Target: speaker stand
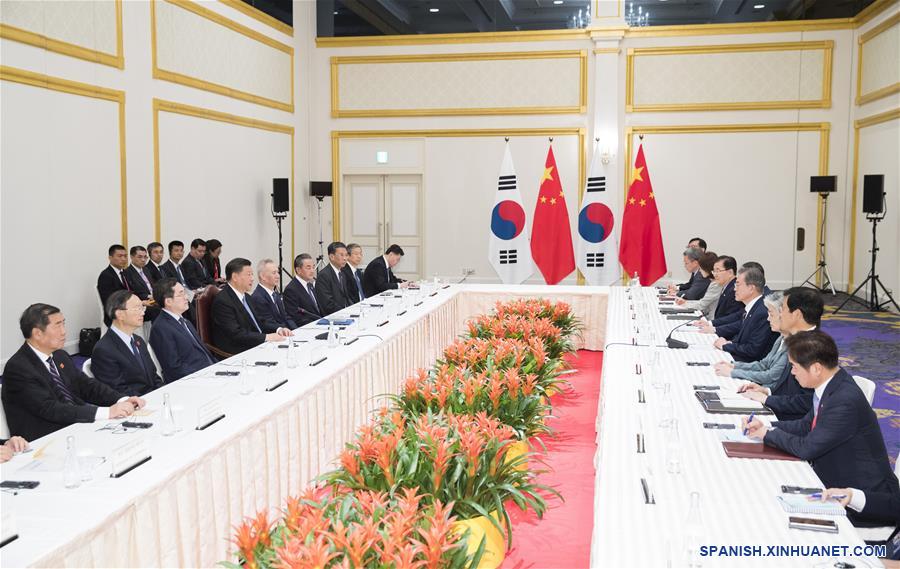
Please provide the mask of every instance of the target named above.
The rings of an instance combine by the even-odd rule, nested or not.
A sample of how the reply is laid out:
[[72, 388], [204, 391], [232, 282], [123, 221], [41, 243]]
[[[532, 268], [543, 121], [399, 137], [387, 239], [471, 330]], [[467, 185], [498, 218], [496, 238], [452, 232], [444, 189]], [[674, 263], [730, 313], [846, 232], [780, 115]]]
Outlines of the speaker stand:
[[316, 267], [317, 271], [325, 266], [326, 264], [324, 260], [324, 250], [323, 246], [324, 242], [323, 237], [322, 212], [324, 197], [320, 196], [316, 196], [317, 203], [319, 239], [318, 241], [319, 253], [316, 259]]
[[[834, 287], [827, 268], [826, 255], [826, 245], [825, 241], [827, 218], [828, 193], [822, 192], [819, 194], [822, 199], [822, 220], [817, 247], [819, 261], [817, 265], [817, 269], [805, 279], [801, 286], [809, 285], [821, 292], [825, 292], [830, 288], [832, 295], [836, 295], [836, 291]], [[823, 279], [823, 286], [816, 285], [816, 280], [820, 274]]]
[[[872, 239], [871, 260], [871, 267], [867, 277], [833, 313], [838, 313], [848, 302], [853, 301], [863, 306], [868, 310], [874, 312], [886, 310], [886, 305], [892, 304], [897, 311], [900, 312], [900, 308], [888, 289], [882, 283], [876, 270], [877, 253], [879, 249], [877, 245], [877, 224], [884, 219], [883, 215], [879, 216], [867, 216], [867, 220], [872, 222]], [[865, 302], [858, 300], [855, 295], [868, 284], [870, 285]], [[883, 302], [879, 300], [878, 290], [880, 286], [888, 300]]]
[[279, 282], [278, 287], [279, 293], [283, 292], [283, 288], [282, 284], [281, 275], [285, 270], [283, 266], [283, 245], [282, 222], [285, 216], [287, 215], [279, 213], [273, 213], [278, 229], [278, 256], [279, 278]]

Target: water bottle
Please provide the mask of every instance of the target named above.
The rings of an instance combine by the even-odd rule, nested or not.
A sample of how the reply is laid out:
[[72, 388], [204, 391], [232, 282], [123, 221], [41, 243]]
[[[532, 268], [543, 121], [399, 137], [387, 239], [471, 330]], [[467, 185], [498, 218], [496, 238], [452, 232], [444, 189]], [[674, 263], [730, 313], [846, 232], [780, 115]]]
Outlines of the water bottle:
[[240, 395], [249, 395], [254, 390], [250, 379], [250, 375], [252, 372], [252, 366], [248, 366], [246, 359], [241, 359], [240, 386]]
[[172, 406], [169, 393], [165, 393], [163, 396], [162, 430], [162, 436], [172, 436], [176, 432], [176, 428], [174, 416], [174, 412]]
[[73, 489], [79, 487], [81, 483], [81, 476], [79, 466], [79, 459], [77, 455], [77, 451], [75, 445], [75, 437], [70, 435], [66, 439], [66, 453], [64, 465], [63, 476], [64, 487], [68, 489]]
[[298, 361], [296, 353], [296, 349], [294, 345], [294, 341], [292, 339], [288, 339], [287, 351], [286, 360], [288, 369], [294, 369], [298, 367]]
[[333, 321], [329, 320], [329, 324], [327, 340], [329, 348], [334, 348], [338, 347], [339, 343], [336, 326]]
[[686, 563], [688, 567], [702, 567], [701, 561], [700, 550], [704, 534], [704, 529], [702, 523], [699, 492], [693, 491], [690, 496], [690, 507], [684, 530]]

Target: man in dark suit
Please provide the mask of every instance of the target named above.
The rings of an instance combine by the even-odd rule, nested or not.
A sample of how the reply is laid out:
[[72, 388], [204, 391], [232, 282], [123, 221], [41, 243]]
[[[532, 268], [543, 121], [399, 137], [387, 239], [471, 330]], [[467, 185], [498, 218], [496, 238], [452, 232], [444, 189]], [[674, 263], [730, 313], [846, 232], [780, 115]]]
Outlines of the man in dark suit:
[[[702, 318], [694, 323], [693, 325], [700, 327], [702, 333], [715, 333], [720, 336], [724, 336], [725, 333], [733, 334], [740, 326], [744, 313], [744, 304], [735, 299], [739, 306], [739, 309], [735, 309], [723, 316], [717, 316], [710, 322]], [[748, 261], [741, 266], [739, 271], [752, 268], [758, 270], [765, 279], [765, 271], [760, 263], [752, 261]], [[764, 286], [762, 295], [767, 296], [771, 291], [768, 286]]]
[[117, 291], [110, 296], [105, 309], [112, 321], [108, 331], [97, 343], [92, 354], [92, 370], [94, 377], [120, 393], [130, 395], [143, 395], [163, 385], [143, 338], [134, 333], [143, 325], [144, 306], [136, 295], [128, 291]]
[[277, 292], [280, 279], [278, 265], [271, 259], [263, 259], [258, 263], [257, 272], [259, 282], [249, 299], [250, 304], [254, 311], [261, 319], [260, 324], [264, 321], [263, 332], [273, 332], [279, 328], [286, 328], [292, 330], [298, 327], [295, 321], [289, 317], [281, 293]]
[[713, 343], [715, 347], [731, 354], [736, 361], [749, 362], [760, 360], [770, 351], [778, 334], [771, 330], [768, 320], [768, 313], [762, 301], [765, 279], [762, 273], [753, 267], [739, 270], [735, 285], [736, 299], [744, 304], [743, 319], [725, 328], [719, 329], [720, 337]]
[[282, 327], [271, 333], [263, 332], [264, 322], [253, 311], [248, 300], [249, 293], [253, 286], [253, 273], [250, 260], [242, 258], [236, 258], [227, 263], [225, 271], [227, 284], [215, 298], [212, 303], [211, 332], [213, 345], [225, 352], [232, 354], [237, 354], [267, 341], [278, 342], [292, 335], [291, 331]]
[[360, 267], [362, 260], [362, 247], [358, 244], [352, 243], [347, 245], [347, 249], [348, 255], [347, 262], [343, 269], [345, 283], [347, 283], [347, 293], [352, 305], [366, 298], [362, 284], [363, 271]]
[[147, 250], [149, 257], [149, 261], [145, 266], [144, 271], [150, 279], [151, 285], [164, 277], [161, 270], [164, 255], [162, 243], [156, 242], [152, 242], [147, 246]]
[[150, 278], [147, 268], [149, 258], [147, 250], [140, 245], [131, 247], [129, 252], [131, 263], [124, 271], [126, 280], [129, 285], [130, 290], [140, 299], [142, 303], [147, 309], [144, 315], [144, 320], [152, 322], [157, 317], [160, 309], [155, 304], [152, 298], [152, 284], [154, 281]]
[[704, 252], [697, 248], [687, 248], [683, 254], [683, 261], [685, 270], [691, 274], [690, 279], [685, 283], [678, 285], [669, 285], [668, 294], [674, 294], [686, 300], [699, 300], [704, 296], [709, 285], [710, 280], [702, 276], [700, 272], [700, 259]]
[[294, 268], [295, 276], [285, 288], [283, 298], [287, 316], [300, 326], [319, 320], [323, 316], [317, 304], [315, 289], [315, 279], [316, 273], [314, 260], [309, 254], [303, 253], [294, 258]]
[[2, 401], [10, 431], [30, 441], [77, 422], [89, 422], [126, 417], [145, 404], [142, 398], [125, 396], [81, 372], [63, 349], [66, 339], [65, 319], [57, 307], [45, 304], [33, 304], [26, 309], [20, 319], [20, 327], [26, 342], [8, 361], [3, 371]]
[[699, 237], [695, 237], [690, 239], [688, 243], [687, 248], [695, 248], [701, 250], [701, 252], [707, 252], [707, 242], [703, 239]]
[[205, 346], [199, 334], [191, 322], [183, 317], [189, 306], [185, 289], [176, 279], [166, 278], [156, 282], [154, 286], [154, 299], [163, 310], [151, 329], [149, 341], [159, 362], [163, 377], [168, 384], [215, 363], [215, 359]]
[[401, 260], [404, 253], [399, 245], [393, 244], [388, 247], [383, 255], [375, 258], [368, 264], [363, 274], [362, 284], [366, 297], [371, 297], [390, 289], [406, 288], [406, 281], [393, 275], [392, 269]]
[[190, 251], [188, 255], [181, 264], [181, 268], [188, 287], [193, 290], [200, 289], [214, 282], [208, 273], [203, 260], [206, 253], [206, 242], [198, 238], [191, 241]]
[[[766, 445], [778, 448], [809, 462], [825, 487], [858, 489], [865, 493], [889, 495], [896, 503], [899, 491], [898, 481], [891, 468], [877, 418], [863, 393], [849, 374], [839, 367], [837, 346], [831, 337], [819, 330], [794, 334], [786, 339], [789, 360], [794, 374], [801, 386], [814, 390], [813, 405], [805, 417], [794, 421], [776, 421], [769, 428], [759, 419], [749, 422], [743, 421], [749, 437], [763, 441]], [[882, 519], [877, 511], [871, 511], [872, 517], [864, 519], [852, 509], [846, 513], [851, 522], [891, 523], [897, 515]]]
[[736, 300], [734, 289], [736, 278], [737, 268], [736, 261], [733, 257], [724, 255], [718, 257], [714, 265], [713, 272], [713, 277], [716, 282], [723, 287], [722, 292], [717, 303], [716, 309], [713, 313], [713, 320], [720, 318], [739, 311], [743, 309], [743, 304]]
[[[117, 244], [109, 246], [108, 253], [109, 264], [99, 275], [97, 281], [97, 289], [101, 304], [104, 308], [109, 297], [113, 292], [121, 290], [131, 290], [124, 271], [128, 265], [128, 259], [127, 252], [124, 246]], [[108, 327], [111, 323], [104, 310], [104, 322]]]
[[[787, 364], [778, 380], [769, 388], [753, 383], [744, 384], [737, 390], [747, 397], [762, 403], [774, 411], [779, 420], [792, 420], [799, 419], [806, 415], [812, 406], [813, 391], [802, 387], [793, 375], [791, 366]], [[814, 289], [802, 287], [794, 287], [785, 291], [780, 313], [780, 330], [785, 337], [818, 329], [824, 309], [824, 303], [821, 293]]]
[[351, 285], [347, 280], [342, 270], [347, 263], [347, 252], [345, 244], [341, 242], [331, 242], [327, 248], [329, 263], [318, 272], [315, 289], [316, 293], [316, 301], [324, 316], [337, 312], [352, 304], [347, 291]]
[[175, 240], [168, 243], [169, 260], [161, 266], [162, 275], [166, 277], [175, 278], [179, 283], [188, 288], [188, 284], [182, 269], [181, 264], [184, 254], [184, 245], [182, 241]]

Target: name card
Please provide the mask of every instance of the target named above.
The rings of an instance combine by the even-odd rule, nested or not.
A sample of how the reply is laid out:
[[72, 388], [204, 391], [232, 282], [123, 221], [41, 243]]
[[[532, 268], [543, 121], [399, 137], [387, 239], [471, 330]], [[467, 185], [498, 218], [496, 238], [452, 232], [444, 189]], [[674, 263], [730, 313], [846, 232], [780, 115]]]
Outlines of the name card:
[[2, 512], [2, 519], [0, 519], [0, 547], [4, 546], [18, 538], [17, 528], [16, 526], [15, 517], [10, 507], [5, 507]]
[[151, 459], [145, 437], [139, 437], [114, 449], [110, 454], [111, 470], [110, 478], [118, 478]]
[[197, 411], [197, 425], [196, 430], [203, 430], [225, 417], [225, 415], [222, 411], [222, 407], [221, 398], [216, 397], [199, 407]]

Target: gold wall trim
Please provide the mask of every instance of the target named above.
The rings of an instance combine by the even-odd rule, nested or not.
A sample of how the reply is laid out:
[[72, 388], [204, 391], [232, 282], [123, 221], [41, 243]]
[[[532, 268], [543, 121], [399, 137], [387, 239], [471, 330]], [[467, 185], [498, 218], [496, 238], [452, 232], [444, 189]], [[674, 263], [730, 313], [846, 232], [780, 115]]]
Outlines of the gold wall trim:
[[[159, 79], [253, 103], [289, 112], [294, 112], [294, 53], [293, 48], [223, 16], [190, 0], [151, 0], [151, 49], [153, 77]], [[156, 14], [156, 2], [165, 2], [184, 9], [238, 33], [289, 55], [290, 59], [290, 103], [271, 99], [201, 79], [162, 69], [158, 65], [157, 51]]]
[[874, 18], [888, 8], [897, 4], [899, 0], [876, 0], [853, 18], [857, 27], [861, 26]]
[[246, 3], [241, 0], [218, 0], [222, 3], [240, 12], [289, 36], [293, 36], [293, 27]]
[[[834, 41], [830, 40], [823, 41], [761, 43], [666, 47], [631, 48], [627, 49], [626, 70], [626, 93], [625, 112], [713, 111], [720, 110], [756, 110], [789, 109], [831, 108], [831, 91]], [[636, 57], [652, 55], [678, 55], [784, 51], [816, 51], [823, 50], [823, 72], [821, 97], [817, 100], [796, 100], [774, 101], [742, 102], [685, 103], [634, 105], [634, 61]]]
[[160, 99], [154, 98], [153, 103], [154, 200], [155, 221], [154, 226], [155, 237], [156, 241], [161, 241], [161, 206], [160, 183], [159, 130], [159, 112], [165, 112], [269, 131], [289, 135], [291, 142], [291, 257], [294, 258], [295, 238], [295, 165], [295, 130], [293, 126], [265, 121]]
[[858, 39], [857, 69], [855, 105], [860, 105], [885, 97], [900, 91], [900, 82], [896, 82], [868, 93], [862, 93], [863, 73], [863, 57], [865, 44], [872, 39], [887, 30], [900, 23], [900, 11], [891, 17], [861, 35]]
[[105, 100], [117, 103], [118, 107], [118, 122], [120, 181], [120, 196], [121, 230], [122, 244], [128, 246], [127, 201], [127, 183], [125, 137], [125, 92], [89, 84], [63, 79], [7, 66], [0, 66], [0, 80], [8, 81], [69, 94]]
[[[458, 115], [476, 116], [481, 115], [571, 114], [584, 114], [587, 109], [587, 50], [566, 50], [561, 51], [509, 52], [495, 52], [473, 53], [367, 56], [331, 57], [331, 116], [335, 118], [366, 117], [441, 116]], [[346, 110], [340, 108], [339, 91], [339, 65], [367, 64], [422, 63], [477, 61], [558, 59], [574, 59], [579, 58], [579, 102], [578, 106], [542, 107], [429, 108], [425, 109], [372, 109]]]
[[393, 138], [433, 138], [468, 137], [574, 136], [578, 136], [579, 160], [579, 207], [586, 180], [586, 127], [562, 127], [558, 128], [467, 129], [399, 130], [331, 131], [332, 149], [332, 208], [333, 240], [340, 240], [340, 214], [340, 185], [342, 180], [340, 158], [340, 143], [342, 139]]
[[858, 193], [860, 130], [864, 128], [893, 120], [900, 119], [900, 107], [891, 110], [859, 119], [854, 121], [854, 134], [853, 151], [851, 203], [850, 236], [850, 246], [848, 280], [846, 292], [849, 293], [854, 290], [856, 233], [857, 225], [857, 201]]
[[[628, 126], [625, 130], [625, 156], [623, 177], [624, 183], [624, 196], [626, 197], [631, 182], [633, 154], [633, 141], [634, 135], [663, 134], [699, 134], [722, 133], [775, 132], [820, 132], [818, 173], [825, 176], [828, 171], [828, 162], [830, 131], [831, 125], [827, 121], [819, 123], [785, 123], [702, 125]], [[823, 221], [821, 215], [821, 200], [817, 217], [816, 235], [819, 235]], [[627, 280], [628, 275], [623, 272], [623, 279]]]
[[0, 23], [0, 38], [22, 43], [64, 55], [92, 62], [111, 66], [120, 69], [124, 69], [122, 9], [122, 0], [115, 0], [116, 6], [116, 52], [112, 54], [88, 48], [68, 42], [51, 38], [41, 34], [5, 24]]
[[562, 30], [521, 31], [476, 33], [458, 33], [370, 36], [348, 37], [324, 37], [316, 38], [316, 47], [327, 48], [417, 45], [489, 43], [513, 42], [548, 41], [561, 41], [586, 39], [590, 37], [589, 30], [583, 29], [568, 29]]
[[594, 48], [593, 51], [594, 55], [601, 54], [619, 54], [622, 50], [619, 48]]
[[593, 2], [592, 21], [607, 19], [620, 18], [623, 16], [623, 8], [624, 0], [616, 0], [616, 16], [596, 16], [599, 12], [599, 4], [600, 0], [594, 0]]

